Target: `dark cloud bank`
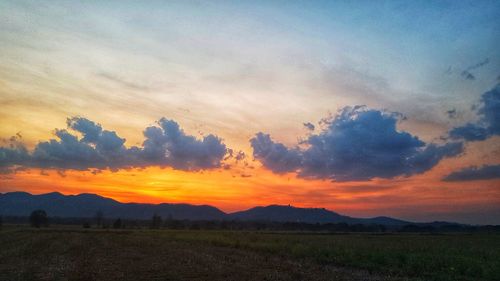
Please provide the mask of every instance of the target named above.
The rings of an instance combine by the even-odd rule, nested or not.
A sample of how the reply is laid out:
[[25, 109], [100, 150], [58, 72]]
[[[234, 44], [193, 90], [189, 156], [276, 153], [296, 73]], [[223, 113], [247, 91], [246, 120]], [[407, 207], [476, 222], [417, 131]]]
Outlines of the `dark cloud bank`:
[[450, 174], [443, 179], [446, 181], [463, 181], [482, 180], [486, 180], [500, 178], [500, 165], [486, 165], [481, 167], [471, 167], [465, 168], [459, 171], [454, 172]]
[[[494, 88], [486, 92], [481, 96], [479, 108], [477, 112], [478, 117], [478, 121], [474, 123], [468, 123], [463, 126], [453, 128], [449, 133], [450, 138], [455, 140], [478, 141], [486, 140], [491, 137], [500, 135], [500, 84], [497, 84]], [[450, 174], [446, 176], [443, 180], [448, 181], [464, 181], [500, 178], [500, 165], [487, 165], [482, 167], [468, 167]]]
[[297, 147], [291, 148], [272, 140], [269, 134], [259, 133], [251, 140], [254, 157], [262, 162], [264, 166], [277, 173], [297, 172], [300, 177], [323, 179], [330, 179], [338, 181], [369, 180], [376, 177], [385, 178], [390, 178], [398, 176], [408, 176], [424, 172], [432, 168], [443, 158], [455, 156], [461, 153], [463, 149], [462, 142], [453, 142], [442, 145], [432, 144], [426, 144], [417, 137], [405, 132], [401, 132], [396, 129], [397, 122], [403, 118], [401, 114], [369, 109], [363, 106], [343, 108], [334, 119], [326, 122], [326, 127], [319, 134], [311, 135], [303, 142], [304, 148]]
[[[427, 171], [439, 163], [443, 158], [456, 156], [463, 152], [463, 142], [484, 140], [490, 137], [500, 134], [500, 86], [498, 85], [491, 90], [483, 94], [481, 98], [481, 104], [478, 110], [479, 119], [478, 123], [469, 123], [463, 126], [452, 129], [446, 138], [447, 143], [441, 145], [432, 143], [426, 144], [417, 137], [403, 131], [398, 131], [396, 127], [397, 123], [404, 118], [398, 113], [369, 109], [363, 106], [347, 107], [343, 109], [332, 119], [326, 121], [326, 127], [318, 134], [311, 135], [304, 141], [296, 147], [288, 147], [278, 142], [273, 141], [270, 135], [259, 132], [251, 141], [253, 156], [269, 169], [276, 173], [296, 172], [299, 177], [307, 178], [328, 179], [339, 181], [362, 181], [377, 178], [392, 178], [398, 176], [409, 176]], [[486, 166], [482, 168], [467, 168], [447, 176], [444, 180], [451, 181], [493, 178], [499, 177], [498, 166]]]
[[468, 123], [463, 126], [452, 129], [449, 134], [452, 139], [463, 139], [469, 141], [479, 141], [484, 140], [492, 136], [500, 135], [500, 84], [485, 93], [481, 96], [480, 102], [480, 106], [477, 112], [479, 119], [477, 123]]
[[[340, 181], [364, 181], [376, 178], [390, 178], [418, 174], [428, 171], [445, 158], [457, 156], [463, 152], [465, 141], [480, 141], [500, 134], [500, 86], [498, 85], [491, 90], [483, 94], [477, 112], [479, 121], [454, 128], [450, 131], [443, 144], [426, 143], [407, 132], [397, 130], [397, 123], [405, 118], [400, 114], [392, 112], [370, 109], [364, 106], [347, 107], [339, 111], [335, 117], [321, 121], [323, 128], [316, 134], [312, 133], [315, 128], [310, 122], [304, 124], [311, 134], [295, 147], [288, 147], [272, 139], [270, 135], [259, 132], [250, 140], [254, 158], [275, 173], [295, 172], [299, 177]], [[80, 116], [67, 119], [67, 129], [54, 131], [57, 138], [38, 143], [33, 151], [28, 151], [18, 137], [11, 138], [8, 147], [0, 147], [0, 172], [11, 172], [19, 167], [30, 167], [63, 170], [67, 169], [99, 171], [105, 169], [115, 171], [119, 169], [148, 167], [148, 166], [171, 167], [178, 170], [195, 171], [226, 166], [223, 161], [233, 157], [237, 163], [246, 156], [241, 152], [234, 154], [232, 150], [227, 148], [220, 138], [211, 134], [201, 139], [186, 134], [175, 121], [162, 118], [153, 126], [147, 127], [143, 132], [145, 139], [142, 146], [125, 147], [125, 138], [120, 137], [113, 131], [104, 130], [101, 125]], [[499, 178], [499, 165], [479, 167], [469, 167], [446, 176], [443, 180], [452, 181]]]
[[[16, 166], [63, 170], [67, 169], [82, 170], [97, 170], [108, 169], [113, 171], [124, 168], [138, 168], [150, 166], [170, 167], [181, 170], [194, 171], [219, 167], [228, 150], [220, 138], [211, 134], [200, 140], [192, 136], [186, 135], [175, 121], [163, 118], [158, 121], [156, 126], [147, 127], [143, 132], [145, 139], [141, 147], [133, 146], [128, 148], [124, 146], [125, 139], [120, 137], [113, 131], [104, 130], [101, 125], [84, 118], [74, 117], [67, 120], [67, 130], [56, 130], [54, 135], [58, 138], [39, 143], [31, 153], [17, 138], [11, 138], [9, 147], [0, 147], [0, 169], [4, 172], [9, 172]], [[77, 133], [81, 135], [80, 139]]]

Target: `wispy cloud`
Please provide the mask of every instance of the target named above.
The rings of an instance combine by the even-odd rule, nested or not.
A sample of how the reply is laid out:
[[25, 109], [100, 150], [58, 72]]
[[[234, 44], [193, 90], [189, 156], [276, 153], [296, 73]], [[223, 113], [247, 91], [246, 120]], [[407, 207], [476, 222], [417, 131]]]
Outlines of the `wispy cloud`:
[[500, 178], [500, 164], [498, 165], [485, 165], [481, 167], [468, 167], [458, 171], [453, 172], [442, 179], [445, 181], [462, 181], [485, 180], [496, 179]]
[[482, 61], [470, 66], [463, 70], [460, 74], [462, 77], [463, 78], [467, 80], [474, 80], [476, 79], [475, 75], [473, 75], [472, 71], [482, 67], [486, 65], [490, 62], [489, 58], [486, 58], [486, 59]]
[[133, 82], [124, 79], [118, 76], [114, 75], [110, 73], [100, 72], [101, 73], [97, 73], [97, 76], [105, 79], [112, 82], [120, 85], [124, 87], [129, 89], [143, 91], [148, 91], [152, 89], [148, 86]]

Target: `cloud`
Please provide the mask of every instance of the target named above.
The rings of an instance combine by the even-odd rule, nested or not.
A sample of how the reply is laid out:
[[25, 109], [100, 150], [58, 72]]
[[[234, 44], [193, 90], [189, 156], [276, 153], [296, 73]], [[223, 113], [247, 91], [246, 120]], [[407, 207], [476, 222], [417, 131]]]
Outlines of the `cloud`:
[[242, 151], [235, 152], [234, 150], [228, 148], [226, 156], [224, 160], [234, 159], [237, 163], [238, 162], [245, 160], [246, 156], [246, 154]]
[[473, 74], [466, 70], [465, 70], [461, 72], [461, 76], [466, 80], [475, 80], [476, 78]]
[[487, 129], [471, 123], [469, 123], [463, 126], [454, 128], [449, 132], [449, 136], [453, 139], [460, 139], [462, 138], [468, 141], [479, 141], [484, 140], [489, 137], [489, 133]]
[[447, 67], [449, 68], [445, 71], [445, 74], [450, 75], [459, 72], [459, 74], [463, 79], [472, 81], [476, 80], [476, 75], [473, 74], [472, 71], [482, 67], [486, 65], [490, 62], [489, 58], [486, 58], [486, 59], [468, 67], [460, 71], [461, 70], [455, 71], [454, 72], [451, 66]]
[[80, 133], [83, 137], [79, 139], [77, 135], [73, 134], [67, 130], [56, 130], [55, 134], [58, 139], [52, 139], [48, 141], [39, 142], [31, 155], [31, 165], [35, 167], [45, 168], [85, 170], [90, 169], [109, 169], [114, 170], [122, 168], [126, 168], [134, 166], [140, 158], [139, 151], [137, 147], [128, 148], [124, 147], [125, 139], [120, 137], [113, 131], [103, 130], [101, 126], [90, 120], [79, 117], [67, 118], [67, 123], [68, 129]]
[[469, 71], [477, 69], [483, 66], [488, 64], [490, 60], [488, 59], [490, 58], [486, 58], [486, 59], [468, 67], [464, 70]]
[[497, 84], [493, 89], [483, 94], [481, 101], [482, 105], [477, 113], [482, 117], [482, 121], [487, 124], [489, 132], [493, 135], [500, 135], [500, 84]]
[[146, 137], [143, 146], [142, 154], [147, 162], [156, 164], [162, 166], [170, 166], [177, 169], [184, 170], [198, 170], [219, 167], [221, 161], [227, 153], [227, 149], [220, 138], [212, 134], [205, 136], [201, 141], [192, 136], [186, 135], [175, 121], [163, 118], [158, 121], [160, 127], [154, 126], [146, 128], [144, 134]]
[[500, 135], [500, 84], [497, 84], [494, 88], [486, 92], [481, 96], [479, 108], [477, 113], [479, 120], [475, 123], [468, 123], [462, 126], [451, 129], [449, 133], [450, 138], [455, 139], [463, 139], [469, 141], [481, 141], [493, 136]]
[[314, 131], [315, 127], [312, 123], [308, 122], [307, 123], [303, 123], [304, 127], [311, 131]]
[[457, 117], [457, 113], [458, 114], [456, 109], [454, 109], [446, 111], [447, 114], [450, 119], [455, 119]]
[[110, 73], [109, 73], [102, 72], [97, 74], [97, 76], [122, 86], [125, 88], [133, 90], [143, 91], [147, 91], [151, 90], [151, 88], [147, 86], [128, 81], [120, 77]]
[[258, 160], [266, 167], [276, 173], [284, 173], [294, 171], [300, 167], [302, 163], [302, 155], [300, 150], [296, 149], [289, 149], [283, 144], [273, 142], [270, 137], [270, 135], [259, 132], [255, 137], [250, 140], [251, 145], [253, 149], [253, 156]]
[[452, 173], [443, 178], [444, 181], [466, 181], [481, 180], [496, 179], [500, 178], [500, 165], [486, 165], [481, 167], [468, 167], [458, 171]]
[[443, 145], [427, 144], [409, 133], [397, 131], [396, 127], [397, 123], [404, 118], [402, 114], [369, 109], [363, 106], [356, 106], [343, 108], [333, 119], [324, 121], [326, 126], [320, 133], [309, 136], [302, 144], [305, 148], [298, 147], [289, 148], [280, 143], [274, 142], [268, 134], [258, 133], [250, 141], [253, 151], [254, 158], [258, 160], [267, 168], [276, 173], [296, 172], [299, 177], [323, 179], [330, 179], [338, 181], [363, 181], [378, 177], [383, 178], [392, 178], [398, 176], [409, 176], [413, 174], [422, 173], [432, 168], [442, 159], [460, 154], [463, 149], [462, 143], [458, 142], [448, 143]]
[[469, 80], [474, 80], [477, 78], [470, 72], [473, 70], [480, 68], [489, 63], [489, 58], [486, 58], [486, 59], [482, 61], [468, 67], [461, 72], [461, 75], [464, 79]]
[[245, 153], [243, 151], [239, 151], [235, 156], [235, 160], [237, 161], [241, 161], [245, 159], [246, 157]]
[[101, 125], [97, 124], [94, 122], [84, 118], [76, 117], [71, 117], [73, 118], [68, 118], [66, 123], [67, 123], [68, 128], [70, 128], [83, 134], [84, 138], [81, 140], [84, 142], [93, 142], [97, 140], [102, 131], [102, 129]]
[[[125, 148], [125, 139], [118, 136], [116, 132], [103, 129], [101, 125], [87, 119], [79, 117], [74, 117], [67, 120], [67, 130], [56, 130], [54, 135], [58, 138], [39, 142], [31, 153], [18, 139], [13, 139], [7, 147], [0, 147], [0, 169], [7, 171], [17, 166], [64, 170], [70, 169], [77, 170], [97, 170], [108, 169], [113, 171], [126, 168], [154, 166], [165, 167], [170, 167], [181, 170], [194, 171], [219, 167], [228, 150], [220, 138], [211, 134], [200, 140], [185, 133], [175, 121], [163, 118], [158, 121], [156, 126], [150, 126], [143, 131], [145, 139], [141, 147], [134, 146]], [[81, 134], [81, 138], [75, 133]]]
[[22, 142], [20, 141], [21, 137], [19, 136], [17, 137], [12, 137], [7, 140], [2, 140], [3, 142], [8, 144], [7, 147], [0, 147], [0, 174], [6, 174], [14, 172], [18, 168], [17, 166], [21, 165], [28, 162], [30, 158], [30, 155], [28, 150]]

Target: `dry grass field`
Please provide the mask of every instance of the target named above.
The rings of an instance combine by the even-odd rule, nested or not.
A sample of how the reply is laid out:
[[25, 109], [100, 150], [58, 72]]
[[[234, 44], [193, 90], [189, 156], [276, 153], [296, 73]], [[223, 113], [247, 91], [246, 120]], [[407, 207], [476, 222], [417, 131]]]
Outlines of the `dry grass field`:
[[83, 229], [75, 227], [52, 227], [45, 229], [35, 229], [9, 226], [0, 231], [0, 280], [200, 280], [500, 280], [500, 236], [495, 234], [449, 234], [445, 235], [389, 234], [385, 235], [365, 234], [268, 233], [264, 232], [184, 230], [121, 230]]

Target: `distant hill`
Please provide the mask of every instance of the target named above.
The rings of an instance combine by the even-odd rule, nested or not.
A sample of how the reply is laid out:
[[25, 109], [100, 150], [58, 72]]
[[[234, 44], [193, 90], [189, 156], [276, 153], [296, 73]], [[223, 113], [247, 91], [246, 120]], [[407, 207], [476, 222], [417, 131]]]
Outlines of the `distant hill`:
[[337, 223], [360, 224], [378, 224], [396, 226], [409, 224], [410, 222], [400, 220], [387, 217], [380, 217], [363, 219], [361, 218], [355, 218], [339, 214], [335, 212], [322, 208], [299, 208], [291, 206], [274, 205], [263, 207], [255, 207], [245, 211], [237, 212], [228, 215], [231, 219], [262, 221], [291, 222], [318, 223]]
[[229, 217], [233, 219], [245, 220], [266, 221], [264, 220], [281, 222], [285, 221], [290, 222], [337, 223], [344, 222], [350, 222], [352, 218], [334, 213], [336, 212], [329, 211], [323, 208], [299, 208], [291, 206], [275, 205], [269, 205], [271, 206], [260, 207], [256, 207], [246, 210], [229, 214]]
[[49, 216], [66, 217], [93, 217], [97, 211], [101, 211], [105, 217], [111, 218], [150, 219], [155, 213], [165, 218], [170, 216], [177, 219], [206, 220], [214, 220], [223, 219], [227, 214], [214, 207], [206, 205], [174, 204], [152, 204], [130, 203], [121, 203], [115, 200], [94, 194], [64, 195], [57, 192], [38, 195], [34, 195], [24, 192], [12, 192], [10, 193], [0, 194], [0, 214], [7, 216], [29, 216], [32, 211], [36, 209], [42, 209], [46, 211]]
[[50, 217], [92, 217], [100, 210], [107, 218], [150, 219], [155, 213], [165, 218], [170, 217], [177, 219], [202, 220], [231, 220], [254, 221], [292, 222], [311, 223], [337, 223], [360, 224], [380, 224], [390, 226], [400, 226], [412, 223], [388, 217], [362, 218], [355, 218], [343, 215], [321, 208], [299, 208], [291, 206], [273, 205], [262, 207], [255, 207], [248, 210], [228, 214], [210, 205], [170, 204], [166, 203], [158, 204], [124, 203], [94, 194], [64, 195], [57, 192], [35, 195], [24, 192], [11, 192], [0, 195], [0, 214], [6, 216], [28, 216], [34, 209], [44, 209]]

